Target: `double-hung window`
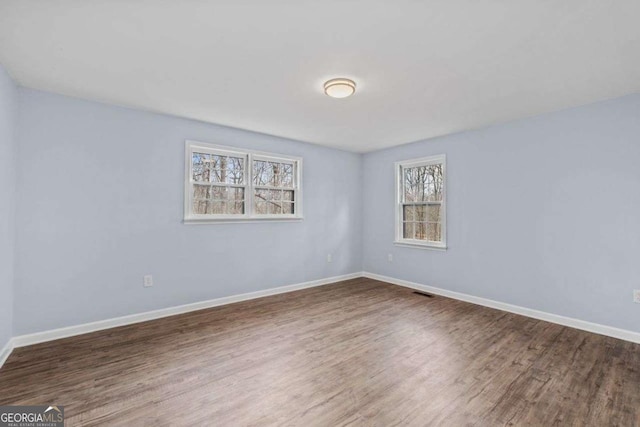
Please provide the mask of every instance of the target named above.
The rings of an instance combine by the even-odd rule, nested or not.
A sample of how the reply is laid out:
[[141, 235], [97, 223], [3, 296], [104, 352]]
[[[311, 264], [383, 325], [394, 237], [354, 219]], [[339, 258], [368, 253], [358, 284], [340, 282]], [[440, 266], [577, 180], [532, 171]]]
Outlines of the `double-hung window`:
[[396, 243], [444, 249], [446, 245], [446, 234], [445, 193], [446, 188], [445, 171], [445, 155], [439, 155], [430, 157], [399, 162], [395, 163], [396, 173]]
[[296, 211], [295, 182], [296, 160], [257, 155], [254, 155], [252, 161], [253, 175], [254, 213], [257, 215], [294, 215]]
[[301, 171], [302, 158], [258, 152], [188, 141], [186, 145], [185, 209], [184, 216], [185, 222], [209, 222], [242, 220], [302, 219]]

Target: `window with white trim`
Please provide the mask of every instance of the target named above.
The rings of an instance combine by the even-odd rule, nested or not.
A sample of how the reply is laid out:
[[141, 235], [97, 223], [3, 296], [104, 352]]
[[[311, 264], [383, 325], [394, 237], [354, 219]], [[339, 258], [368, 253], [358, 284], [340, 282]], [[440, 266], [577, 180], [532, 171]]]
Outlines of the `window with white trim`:
[[190, 141], [186, 142], [185, 210], [184, 215], [185, 222], [211, 222], [235, 220], [253, 220], [296, 219], [302, 218], [302, 203], [301, 178], [302, 158], [251, 151]]
[[396, 186], [397, 190], [396, 205], [396, 243], [444, 249], [446, 245], [445, 186], [446, 188], [445, 167], [445, 155], [439, 155], [430, 157], [399, 162], [395, 163], [396, 171]]

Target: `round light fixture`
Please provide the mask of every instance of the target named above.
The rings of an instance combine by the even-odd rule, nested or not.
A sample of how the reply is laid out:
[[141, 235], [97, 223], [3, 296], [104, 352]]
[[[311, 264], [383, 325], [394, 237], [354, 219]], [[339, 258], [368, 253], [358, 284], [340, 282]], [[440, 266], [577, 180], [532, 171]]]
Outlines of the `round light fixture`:
[[354, 81], [349, 79], [343, 78], [336, 78], [328, 81], [324, 83], [324, 90], [327, 95], [334, 98], [345, 98], [354, 94], [355, 93], [356, 85]]

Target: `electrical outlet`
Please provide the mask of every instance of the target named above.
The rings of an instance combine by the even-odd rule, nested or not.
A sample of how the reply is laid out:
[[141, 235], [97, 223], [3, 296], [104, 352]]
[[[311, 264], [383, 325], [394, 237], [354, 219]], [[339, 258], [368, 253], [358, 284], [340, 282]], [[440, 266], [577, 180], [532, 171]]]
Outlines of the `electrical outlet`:
[[332, 254], [328, 254], [327, 257], [327, 263], [332, 263]]
[[393, 254], [389, 253], [388, 256], [388, 260], [389, 262], [393, 262]]
[[143, 287], [152, 287], [153, 285], [153, 276], [151, 275], [145, 275], [143, 278]]
[[640, 290], [634, 290], [633, 295], [633, 301], [636, 303], [640, 303]]

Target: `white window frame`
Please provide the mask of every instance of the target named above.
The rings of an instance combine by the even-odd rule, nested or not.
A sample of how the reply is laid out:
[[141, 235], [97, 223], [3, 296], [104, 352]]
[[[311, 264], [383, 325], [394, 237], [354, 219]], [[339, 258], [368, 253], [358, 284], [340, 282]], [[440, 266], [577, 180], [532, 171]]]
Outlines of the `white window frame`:
[[[395, 237], [394, 244], [401, 246], [407, 246], [428, 249], [447, 250], [446, 203], [446, 198], [448, 186], [446, 172], [446, 154], [432, 156], [395, 162]], [[442, 164], [443, 168], [443, 188], [441, 206], [441, 230], [442, 242], [413, 239], [407, 239], [403, 237], [403, 204], [404, 190], [403, 169], [408, 168], [433, 165], [436, 164]]]
[[[244, 222], [285, 221], [298, 221], [303, 219], [302, 180], [302, 158], [300, 157], [269, 153], [243, 149], [238, 148], [187, 140], [185, 146], [184, 213], [184, 224], [202, 224]], [[240, 157], [245, 158], [244, 185], [232, 185], [245, 188], [245, 214], [240, 214], [215, 215], [211, 214], [193, 214], [192, 209], [193, 188], [192, 157], [194, 152]], [[254, 197], [253, 160], [264, 160], [294, 164], [294, 186], [288, 189], [294, 191], [295, 210], [294, 214], [254, 214]], [[256, 186], [261, 189], [266, 186]]]

